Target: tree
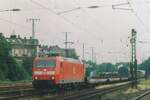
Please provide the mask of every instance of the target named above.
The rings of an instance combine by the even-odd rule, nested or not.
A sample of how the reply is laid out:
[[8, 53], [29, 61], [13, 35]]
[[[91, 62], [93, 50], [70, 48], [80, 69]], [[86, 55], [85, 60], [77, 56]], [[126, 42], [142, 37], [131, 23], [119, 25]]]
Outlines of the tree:
[[87, 68], [86, 67], [86, 72], [87, 76], [91, 73], [89, 72], [95, 71], [97, 75], [98, 74], [99, 74], [103, 72], [112, 72], [117, 71], [117, 67], [111, 63], [107, 63], [97, 64], [91, 61], [88, 61], [85, 63], [89, 65], [93, 67]]
[[147, 75], [150, 75], [150, 58], [148, 58], [148, 59], [143, 62], [143, 63], [138, 66], [140, 68], [138, 69], [145, 70]]
[[10, 49], [10, 45], [5, 39], [3, 36], [0, 36], [0, 72], [1, 76], [0, 74], [0, 80], [4, 80], [8, 78], [7, 77], [6, 75], [8, 74], [8, 66], [6, 62], [7, 58], [8, 58]]
[[18, 65], [15, 60], [11, 57], [9, 57], [7, 61], [8, 67], [9, 68], [8, 75], [7, 77], [12, 81], [21, 80], [26, 79], [28, 75], [23, 67]]
[[129, 75], [129, 71], [127, 67], [121, 67], [118, 69], [118, 73], [120, 77], [128, 77]]
[[101, 63], [103, 64], [99, 64], [98, 67], [97, 71], [102, 72], [112, 72], [117, 71], [117, 70], [116, 66], [111, 63]]
[[24, 67], [20, 67], [16, 62], [14, 58], [12, 57], [11, 56], [9, 52], [11, 51], [11, 46], [6, 40], [4, 37], [0, 36], [0, 80], [9, 80], [13, 81], [26, 79], [27, 74], [23, 68]]
[[31, 62], [33, 62], [33, 58], [25, 58], [23, 61], [22, 66], [26, 71], [29, 75], [30, 77], [32, 74], [32, 67], [33, 63]]

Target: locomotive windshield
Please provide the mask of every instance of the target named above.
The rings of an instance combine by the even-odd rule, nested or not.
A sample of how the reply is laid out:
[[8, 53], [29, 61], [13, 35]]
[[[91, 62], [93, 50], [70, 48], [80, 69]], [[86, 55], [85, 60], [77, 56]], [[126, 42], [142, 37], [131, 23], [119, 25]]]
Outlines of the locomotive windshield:
[[56, 62], [53, 60], [38, 60], [37, 62], [36, 60], [35, 67], [40, 68], [55, 67], [56, 66]]

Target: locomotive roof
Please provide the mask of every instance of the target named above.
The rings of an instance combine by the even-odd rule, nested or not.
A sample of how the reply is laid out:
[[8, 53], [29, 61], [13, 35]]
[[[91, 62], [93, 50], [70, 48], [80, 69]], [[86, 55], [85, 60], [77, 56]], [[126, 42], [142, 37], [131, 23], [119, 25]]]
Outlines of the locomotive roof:
[[79, 63], [83, 64], [83, 62], [79, 59], [68, 58], [59, 56], [54, 56], [56, 57], [53, 56], [51, 57], [38, 57], [35, 59], [57, 59], [57, 58], [62, 60], [71, 62], [75, 63]]
[[68, 61], [76, 63], [82, 63], [82, 61], [78, 59], [68, 58], [63, 57], [64, 60], [67, 61]]

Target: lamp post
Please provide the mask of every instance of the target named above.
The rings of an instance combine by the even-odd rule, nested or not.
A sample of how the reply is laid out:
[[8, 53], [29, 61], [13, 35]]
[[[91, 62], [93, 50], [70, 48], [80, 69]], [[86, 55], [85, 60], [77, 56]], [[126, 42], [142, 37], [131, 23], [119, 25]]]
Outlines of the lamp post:
[[132, 28], [131, 33], [131, 37], [130, 41], [131, 45], [131, 57], [130, 70], [132, 81], [132, 88], [135, 88], [133, 87], [137, 88], [137, 64], [136, 51], [136, 43], [137, 33], [134, 28], [133, 30]]

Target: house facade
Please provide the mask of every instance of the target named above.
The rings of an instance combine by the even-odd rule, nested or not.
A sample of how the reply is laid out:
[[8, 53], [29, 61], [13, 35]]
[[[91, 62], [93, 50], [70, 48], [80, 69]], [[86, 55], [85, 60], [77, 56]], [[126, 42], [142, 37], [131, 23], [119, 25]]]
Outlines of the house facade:
[[12, 35], [8, 38], [6, 38], [7, 42], [9, 42], [11, 45], [11, 51], [10, 53], [12, 56], [13, 57], [16, 59], [17, 63], [22, 64], [23, 59], [27, 58], [31, 58], [37, 56], [38, 52], [39, 43], [37, 39], [32, 39], [31, 36], [28, 40], [26, 37], [22, 38], [21, 39], [20, 35], [16, 36], [18, 35]]

